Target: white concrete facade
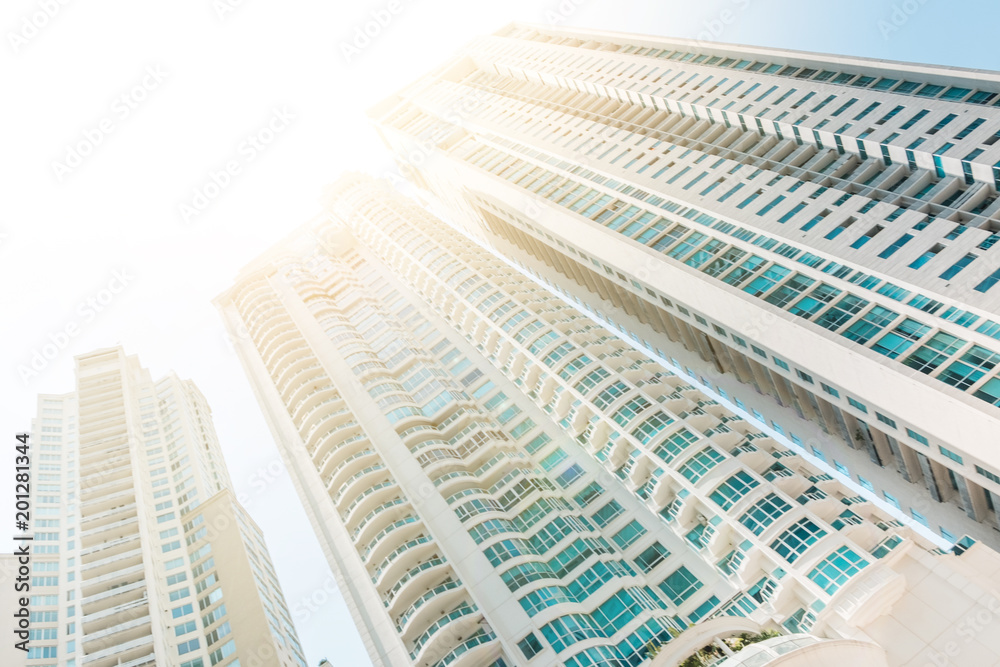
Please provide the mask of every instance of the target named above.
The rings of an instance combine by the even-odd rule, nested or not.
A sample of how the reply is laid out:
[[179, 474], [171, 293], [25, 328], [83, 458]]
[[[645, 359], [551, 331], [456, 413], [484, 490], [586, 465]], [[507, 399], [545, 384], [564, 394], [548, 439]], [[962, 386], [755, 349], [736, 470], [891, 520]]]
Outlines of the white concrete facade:
[[[703, 365], [737, 380], [770, 399], [756, 402], [765, 421], [790, 427], [779, 407], [819, 425], [826, 434], [819, 449], [865, 452], [871, 463], [854, 465], [847, 473], [950, 541], [966, 533], [998, 546], [1000, 478], [1000, 250], [1000, 73], [601, 32], [515, 24], [472, 43], [445, 65], [375, 107], [370, 114], [407, 177], [433, 195], [455, 222], [505, 256], [605, 314], [616, 308], [615, 322], [670, 356], [683, 347], [698, 354]], [[898, 479], [878, 482], [883, 469], [898, 471]]]
[[[329, 215], [303, 227], [245, 269], [232, 289], [215, 299], [375, 664], [425, 667], [543, 665], [640, 665], [707, 619], [747, 619], [760, 627], [816, 635], [837, 655], [886, 655], [887, 665], [916, 667], [936, 651], [938, 640], [994, 595], [992, 551], [978, 543], [960, 555], [949, 554], [870, 500], [814, 466], [809, 457], [775, 439], [650, 356], [643, 353], [454, 228], [368, 178], [351, 176], [329, 190]], [[931, 590], [953, 601], [939, 631], [895, 646], [899, 601]], [[952, 593], [924, 584], [928, 565], [944, 578], [963, 576], [969, 585]]]

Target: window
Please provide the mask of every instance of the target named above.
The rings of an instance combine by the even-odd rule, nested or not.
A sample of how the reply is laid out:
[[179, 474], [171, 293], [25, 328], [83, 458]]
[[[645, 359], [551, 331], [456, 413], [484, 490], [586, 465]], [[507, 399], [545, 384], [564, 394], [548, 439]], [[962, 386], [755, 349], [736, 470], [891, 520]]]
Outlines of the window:
[[856, 409], [864, 413], [869, 412], [866, 406], [853, 398], [848, 396], [847, 400], [850, 405]]
[[582, 491], [575, 496], [574, 499], [580, 507], [586, 507], [595, 499], [601, 495], [604, 491], [598, 482], [594, 481]]
[[637, 565], [646, 573], [650, 572], [667, 558], [671, 553], [657, 541], [638, 555], [634, 560]]
[[960, 272], [977, 258], [977, 255], [968, 252], [967, 254], [942, 273], [939, 277], [944, 280], [949, 280]]
[[976, 465], [975, 468], [978, 473], [984, 477], [997, 484], [1000, 484], [1000, 476], [990, 471], [985, 469], [978, 465]]
[[821, 538], [826, 535], [826, 531], [823, 530], [810, 519], [801, 519], [779, 535], [777, 539], [771, 543], [770, 547], [774, 550], [789, 563], [793, 562]]
[[533, 633], [529, 633], [525, 638], [518, 642], [518, 647], [524, 655], [526, 659], [531, 660], [536, 655], [544, 650], [544, 647]]
[[906, 428], [907, 435], [914, 440], [926, 446], [929, 446], [929, 442], [926, 437], [916, 432], [909, 428]]
[[881, 422], [885, 424], [894, 429], [898, 428], [896, 422], [892, 419], [876, 411], [876, 418]]
[[745, 495], [760, 484], [750, 474], [744, 471], [740, 471], [735, 474], [724, 481], [709, 497], [724, 510], [728, 510]]
[[960, 464], [964, 464], [963, 458], [961, 456], [942, 446], [939, 446], [938, 448], [941, 454], [953, 461]]
[[178, 644], [178, 654], [183, 655], [192, 651], [196, 650], [200, 647], [200, 643], [198, 638], [195, 638]]
[[921, 372], [927, 374], [931, 373], [963, 346], [967, 342], [944, 332], [939, 332], [928, 340], [926, 344], [922, 346], [904, 360], [904, 364]]
[[678, 471], [693, 484], [697, 483], [706, 473], [725, 459], [724, 455], [720, 453], [712, 447], [706, 447], [700, 451], [683, 464]]
[[675, 421], [663, 412], [658, 412], [649, 417], [642, 422], [636, 428], [632, 430], [631, 435], [639, 440], [643, 445], [647, 444], [668, 426]]
[[698, 436], [683, 428], [668, 437], [658, 446], [652, 452], [669, 464], [674, 460], [684, 451], [689, 447], [698, 441]]
[[954, 138], [960, 140], [965, 138], [986, 121], [982, 118], [979, 118], [967, 125], [967, 126], [957, 134]]
[[938, 379], [961, 390], [967, 389], [995, 367], [1000, 360], [1000, 355], [978, 345], [974, 345], [957, 360], [949, 365], [938, 375]]
[[172, 609], [172, 617], [177, 618], [193, 612], [193, 604], [187, 604], [182, 606]]
[[621, 396], [628, 391], [628, 386], [621, 381], [617, 381], [601, 391], [593, 400], [594, 405], [599, 409], [602, 410], [615, 401]]
[[756, 535], [759, 535], [778, 518], [791, 509], [791, 504], [774, 494], [770, 494], [757, 502], [739, 518], [740, 523]]
[[1000, 269], [995, 271], [988, 277], [977, 285], [974, 289], [978, 292], [984, 293], [990, 289], [994, 285], [998, 282], [1000, 282]]
[[555, 481], [564, 488], [566, 488], [584, 474], [584, 470], [578, 464], [574, 463], [557, 477]]
[[664, 581], [659, 584], [659, 587], [675, 605], [679, 605], [696, 592], [703, 585], [686, 567], [682, 566], [667, 577]]
[[615, 500], [611, 500], [592, 515], [592, 519], [602, 528], [606, 526], [612, 521], [624, 512], [624, 508]]
[[868, 565], [868, 562], [849, 548], [845, 546], [838, 549], [823, 560], [809, 573], [808, 577], [829, 595], [834, 594], [842, 585]]
[[216, 665], [224, 659], [233, 653], [236, 649], [234, 640], [231, 640], [224, 645], [210, 654], [210, 660], [212, 665]]
[[623, 550], [627, 549], [630, 546], [638, 539], [648, 531], [636, 520], [633, 520], [623, 528], [612, 536], [613, 541]]
[[930, 331], [930, 327], [922, 324], [914, 319], [905, 319], [891, 331], [882, 337], [870, 348], [894, 360], [905, 352], [918, 340]]
[[539, 463], [546, 471], [550, 471], [557, 465], [567, 458], [566, 452], [560, 448], [558, 448], [551, 453], [543, 458]]
[[820, 383], [824, 392], [834, 397], [839, 399], [840, 397], [839, 391], [832, 387], [822, 382]]

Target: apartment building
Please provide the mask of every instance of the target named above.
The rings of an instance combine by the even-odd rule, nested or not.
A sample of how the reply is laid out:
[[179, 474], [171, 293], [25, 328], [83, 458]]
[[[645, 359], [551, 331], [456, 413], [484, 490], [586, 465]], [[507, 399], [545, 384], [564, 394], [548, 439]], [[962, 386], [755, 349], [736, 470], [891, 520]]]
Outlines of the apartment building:
[[376, 106], [369, 113], [407, 178], [425, 190], [454, 223], [688, 374], [704, 389], [727, 397], [759, 424], [789, 440], [952, 542], [965, 532], [999, 547], [1000, 457], [1000, 234], [1000, 73], [549, 26], [514, 24], [469, 44], [449, 62]]
[[76, 390], [68, 394], [40, 394], [32, 432], [32, 525], [29, 651], [20, 655], [28, 667], [157, 667], [261, 666], [302, 667], [306, 664], [260, 529], [236, 501], [206, 400], [193, 383], [169, 374], [155, 382], [135, 357], [116, 346], [76, 357]]
[[756, 647], [757, 658], [796, 654], [809, 664], [920, 665], [957, 656], [964, 664], [994, 664], [1000, 657], [987, 632], [960, 635], [964, 616], [987, 611], [996, 594], [1000, 555], [967, 537], [953, 550], [902, 520], [867, 492], [823, 470], [812, 457], [717, 400], [662, 360], [470, 237], [367, 176], [346, 176], [328, 190], [329, 213], [303, 226], [245, 268], [216, 304], [375, 666], [442, 667], [549, 665], [674, 665], [716, 639], [744, 631], [776, 630], [785, 637]]

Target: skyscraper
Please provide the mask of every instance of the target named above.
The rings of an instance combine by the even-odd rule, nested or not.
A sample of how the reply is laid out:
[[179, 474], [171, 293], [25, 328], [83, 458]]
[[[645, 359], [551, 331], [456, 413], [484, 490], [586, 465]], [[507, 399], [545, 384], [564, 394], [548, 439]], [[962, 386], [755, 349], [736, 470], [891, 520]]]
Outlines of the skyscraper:
[[781, 431], [951, 541], [966, 531], [998, 546], [1000, 487], [1000, 270], [1000, 73], [547, 26], [515, 24], [475, 41], [440, 68], [375, 107], [370, 114], [411, 180], [435, 195], [453, 220], [500, 252], [698, 375], [709, 387], [726, 392], [770, 427]]
[[[217, 305], [375, 665], [461, 666], [678, 664], [715, 639], [743, 631], [778, 630], [830, 664], [902, 665], [935, 659], [958, 632], [963, 614], [988, 608], [1000, 555], [967, 539], [950, 554], [873, 502], [869, 493], [846, 485], [815, 465], [809, 455], [782, 443], [578, 308], [415, 204], [366, 177], [350, 175], [331, 188], [329, 214], [302, 227], [245, 269]], [[965, 641], [957, 653], [970, 664], [992, 664], [1000, 655], [982, 632]], [[922, 633], [914, 624], [912, 614], [936, 618], [936, 633]], [[948, 586], [961, 573], [966, 589]]]
[[146, 665], [186, 667], [273, 665], [306, 667], [261, 531], [236, 501], [205, 399], [194, 385], [171, 374], [154, 382], [146, 369], [119, 347], [96, 351], [76, 358], [76, 392], [40, 395], [32, 433], [33, 537], [31, 544], [30, 641], [26, 664], [65, 667], [138, 667]]

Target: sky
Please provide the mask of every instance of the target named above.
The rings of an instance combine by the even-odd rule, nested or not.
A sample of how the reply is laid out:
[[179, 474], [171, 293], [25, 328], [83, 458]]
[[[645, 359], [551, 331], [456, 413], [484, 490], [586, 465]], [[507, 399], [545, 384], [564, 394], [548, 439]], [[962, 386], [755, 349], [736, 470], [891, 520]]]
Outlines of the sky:
[[[365, 109], [440, 64], [473, 37], [494, 31], [513, 20], [999, 70], [995, 31], [1000, 19], [1000, 3], [968, 0], [841, 0], [837, 3], [802, 0], [556, 0], [484, 2], [449, 0], [368, 0], [364, 2], [287, 0], [184, 0], [155, 3], [120, 0], [5, 0], [0, 11], [0, 88], [3, 94], [0, 128], [0, 422], [9, 436], [29, 429], [37, 394], [73, 390], [73, 356], [120, 343], [158, 378], [171, 370], [195, 381], [209, 401], [236, 490], [264, 532], [310, 665], [327, 656], [335, 667], [370, 665], [211, 300], [227, 288], [242, 266], [320, 211], [321, 189], [346, 170], [393, 172], [392, 161], [364, 117]], [[13, 500], [13, 453], [0, 459], [0, 498]], [[371, 21], [380, 22], [367, 41], [358, 36]]]

